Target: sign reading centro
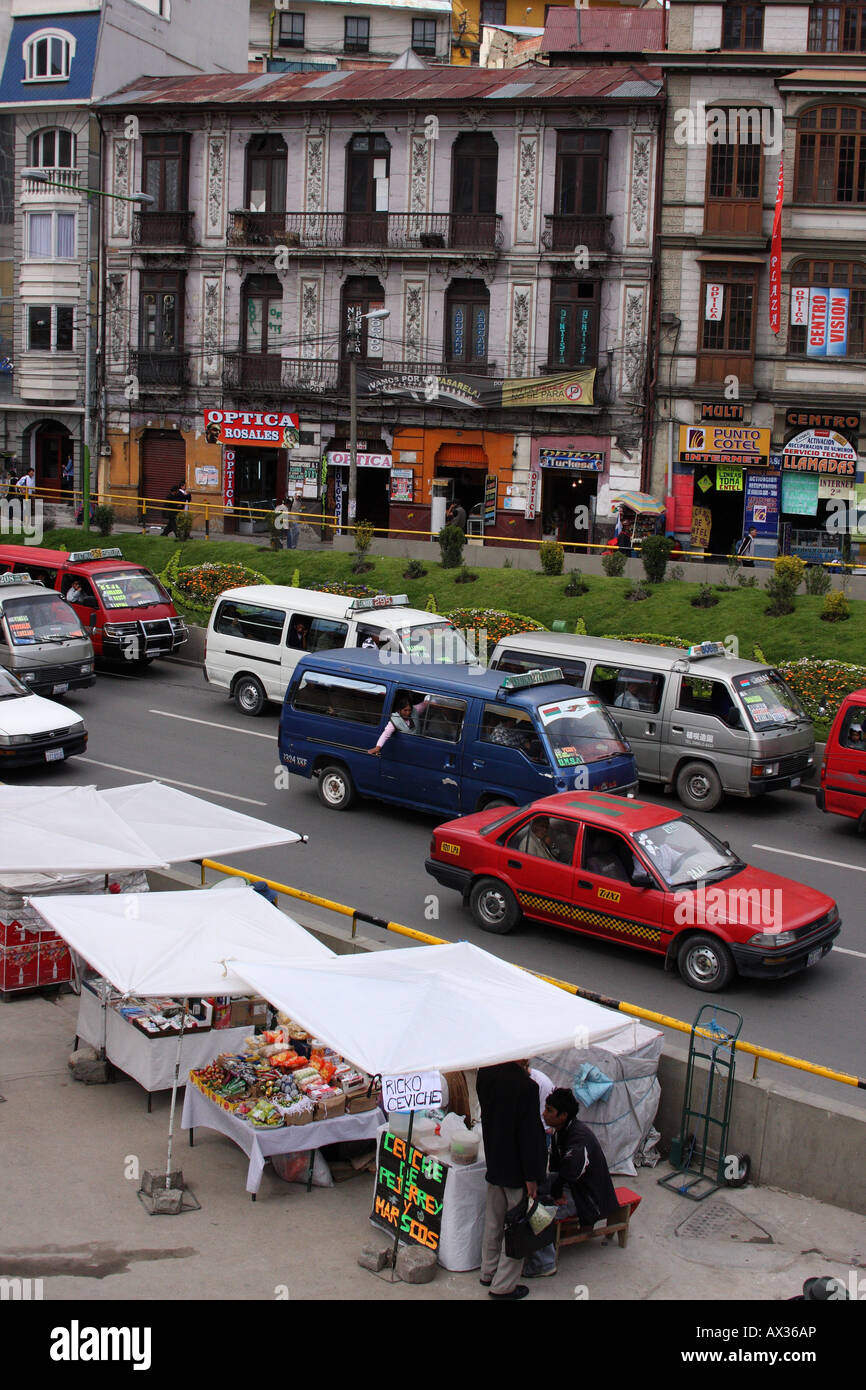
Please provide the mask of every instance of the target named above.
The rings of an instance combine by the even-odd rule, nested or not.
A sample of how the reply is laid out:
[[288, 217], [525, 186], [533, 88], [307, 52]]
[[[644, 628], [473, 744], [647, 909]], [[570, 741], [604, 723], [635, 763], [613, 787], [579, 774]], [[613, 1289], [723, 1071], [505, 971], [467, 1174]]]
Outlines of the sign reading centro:
[[211, 444], [250, 445], [287, 449], [295, 448], [299, 442], [299, 414], [284, 412], [225, 411], [212, 409], [204, 411], [205, 433], [206, 441]]

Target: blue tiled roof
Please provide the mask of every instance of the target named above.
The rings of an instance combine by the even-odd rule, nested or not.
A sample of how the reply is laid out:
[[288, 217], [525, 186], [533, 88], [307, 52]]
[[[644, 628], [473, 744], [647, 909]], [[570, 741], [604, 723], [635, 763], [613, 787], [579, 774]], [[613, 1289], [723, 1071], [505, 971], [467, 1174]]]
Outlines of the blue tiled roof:
[[[44, 16], [14, 19], [0, 87], [0, 103], [51, 102], [61, 104], [67, 101], [88, 99], [91, 92], [101, 14]], [[28, 83], [24, 79], [26, 75], [23, 53], [23, 46], [28, 38], [41, 30], [50, 28], [68, 32], [76, 41], [76, 51], [70, 65], [70, 75], [68, 81], [56, 81]]]

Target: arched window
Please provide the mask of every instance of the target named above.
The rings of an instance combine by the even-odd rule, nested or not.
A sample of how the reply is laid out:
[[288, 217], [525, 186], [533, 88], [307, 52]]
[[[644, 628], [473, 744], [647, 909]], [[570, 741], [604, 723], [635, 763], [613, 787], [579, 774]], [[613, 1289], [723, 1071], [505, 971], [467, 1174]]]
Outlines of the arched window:
[[791, 285], [792, 317], [802, 321], [791, 324], [788, 349], [792, 355], [847, 357], [863, 355], [866, 350], [866, 263], [830, 260], [815, 261], [802, 260], [791, 268]]
[[850, 206], [866, 204], [866, 107], [833, 105], [813, 108], [800, 116], [798, 123], [794, 201], [807, 204], [837, 204]]
[[446, 293], [446, 331], [445, 354], [449, 367], [462, 367], [468, 370], [486, 367], [488, 358], [489, 328], [489, 292], [483, 281], [456, 279], [451, 282]]
[[76, 137], [73, 132], [59, 128], [41, 130], [30, 136], [28, 144], [28, 166], [38, 168], [74, 168], [76, 161]]
[[27, 82], [66, 81], [69, 77], [71, 61], [75, 54], [76, 40], [70, 33], [59, 29], [50, 28], [37, 31], [23, 43], [23, 56]]
[[814, 4], [810, 6], [809, 19], [808, 51], [841, 53], [846, 52], [860, 53], [866, 51], [866, 4], [861, 3], [837, 4]]

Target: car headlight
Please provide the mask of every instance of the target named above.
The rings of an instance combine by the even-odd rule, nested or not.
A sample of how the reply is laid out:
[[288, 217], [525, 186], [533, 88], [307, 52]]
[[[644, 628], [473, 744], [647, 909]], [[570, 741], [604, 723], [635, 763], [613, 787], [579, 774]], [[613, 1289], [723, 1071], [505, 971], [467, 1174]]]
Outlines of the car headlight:
[[184, 623], [182, 618], [178, 617], [169, 617], [170, 625], [176, 630], [184, 629]]
[[796, 940], [796, 933], [792, 931], [780, 932], [782, 933], [764, 932], [756, 934], [749, 938], [748, 944], [761, 947], [778, 947], [790, 945]]
[[753, 763], [751, 767], [751, 777], [772, 776], [776, 776], [779, 772], [779, 762], [771, 762], [769, 763]]
[[137, 625], [133, 622], [125, 623], [105, 624], [103, 630], [106, 635], [117, 636], [125, 635], [137, 632]]
[[6, 735], [4, 734], [0, 736], [0, 745], [5, 747], [25, 745], [31, 742], [31, 736], [26, 734], [12, 735]]
[[19, 679], [25, 682], [33, 682], [36, 678], [36, 672], [18, 673]]
[[90, 674], [92, 671], [92, 663], [83, 663], [80, 668], [80, 674]]

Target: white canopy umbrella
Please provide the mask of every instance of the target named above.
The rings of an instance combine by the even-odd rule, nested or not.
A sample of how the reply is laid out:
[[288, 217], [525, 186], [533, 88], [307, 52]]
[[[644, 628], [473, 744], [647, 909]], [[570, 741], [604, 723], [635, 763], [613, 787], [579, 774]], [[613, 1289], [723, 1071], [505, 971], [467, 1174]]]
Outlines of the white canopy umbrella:
[[65, 874], [106, 873], [167, 866], [168, 861], [128, 825], [93, 786], [52, 788], [4, 786], [0, 787], [0, 881], [8, 874], [19, 875], [32, 873]]
[[181, 862], [209, 858], [299, 841], [303, 838], [295, 832], [251, 816], [228, 809], [159, 782], [153, 781], [103, 790], [101, 797], [131, 828], [167, 862]]
[[238, 956], [232, 967], [251, 987], [368, 1073], [395, 1075], [431, 1070], [462, 1070], [528, 1057], [545, 1051], [599, 1043], [623, 1031], [623, 1015], [569, 994], [466, 942], [339, 957], [313, 964], [264, 964]]

